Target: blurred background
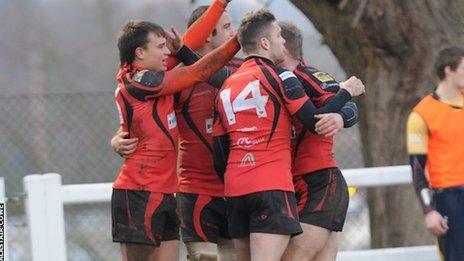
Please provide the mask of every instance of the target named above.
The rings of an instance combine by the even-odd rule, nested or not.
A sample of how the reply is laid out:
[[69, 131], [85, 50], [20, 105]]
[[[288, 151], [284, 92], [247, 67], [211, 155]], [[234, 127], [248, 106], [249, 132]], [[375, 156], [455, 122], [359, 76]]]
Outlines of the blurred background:
[[[118, 68], [118, 57], [116, 39], [119, 29], [130, 19], [147, 19], [167, 27], [173, 26], [184, 32], [189, 15], [198, 5], [209, 4], [211, 0], [148, 0], [134, 1], [112, 0], [0, 0], [0, 148], [0, 176], [5, 177], [8, 202], [8, 224], [10, 260], [31, 260], [27, 220], [24, 214], [22, 178], [29, 174], [54, 172], [61, 174], [64, 184], [111, 182], [115, 179], [122, 161], [110, 148], [109, 141], [118, 126], [117, 112], [113, 98], [116, 82], [114, 78]], [[408, 1], [412, 6], [396, 1], [340, 1], [234, 0], [227, 9], [236, 28], [245, 12], [267, 6], [280, 20], [291, 19], [304, 31], [304, 52], [306, 61], [317, 68], [330, 73], [338, 80], [344, 80], [347, 74], [355, 74], [365, 81], [369, 94], [359, 101], [363, 118], [358, 126], [342, 131], [336, 138], [335, 154], [341, 168], [405, 164], [407, 160], [404, 150], [404, 118], [412, 104], [422, 95], [433, 88], [435, 80], [429, 76], [417, 81], [407, 75], [408, 57], [416, 57], [414, 41], [403, 35], [404, 41], [385, 36], [392, 32], [411, 29], [392, 26], [384, 28], [374, 23], [374, 18], [390, 23], [417, 22], [415, 26], [421, 27], [420, 23], [407, 13], [417, 1]], [[353, 190], [348, 218], [340, 245], [341, 250], [365, 249], [375, 247], [416, 245], [430, 243], [432, 238], [427, 235], [410, 185], [406, 187], [368, 190]], [[69, 260], [115, 260], [119, 258], [118, 246], [111, 242], [109, 203], [65, 206], [67, 249]], [[372, 223], [381, 219], [388, 226], [371, 237]], [[403, 10], [400, 20], [389, 19], [391, 10]], [[419, 75], [430, 74], [430, 66], [421, 64]], [[381, 62], [388, 64], [390, 69], [388, 73], [378, 69]], [[409, 98], [398, 92], [398, 96], [391, 95], [401, 87], [409, 94]], [[412, 220], [404, 231], [397, 222]], [[395, 207], [392, 202], [403, 198], [404, 203]], [[462, 25], [462, 15], [456, 17], [458, 25]], [[415, 231], [412, 240], [406, 237], [411, 231]], [[401, 63], [395, 63], [396, 56], [402, 56]], [[442, 37], [434, 45], [448, 41]], [[402, 218], [393, 220], [392, 212]], [[393, 84], [385, 78], [396, 78]], [[391, 199], [389, 208], [385, 198]], [[411, 80], [419, 86], [410, 86]], [[461, 33], [462, 29], [451, 29]]]

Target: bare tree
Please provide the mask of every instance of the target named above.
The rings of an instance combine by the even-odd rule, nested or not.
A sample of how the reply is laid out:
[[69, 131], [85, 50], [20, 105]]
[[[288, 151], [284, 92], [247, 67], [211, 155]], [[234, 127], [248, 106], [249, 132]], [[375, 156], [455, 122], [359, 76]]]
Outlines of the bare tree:
[[[437, 82], [432, 69], [434, 57], [440, 48], [447, 44], [463, 45], [464, 33], [464, 1], [456, 0], [391, 0], [387, 1], [381, 0], [292, 0], [290, 1], [308, 17], [323, 36], [325, 42], [331, 49], [348, 75], [358, 75], [367, 85], [367, 94], [359, 101], [361, 105], [361, 131], [364, 148], [364, 154], [367, 166], [381, 166], [407, 163], [407, 156], [405, 150], [405, 123], [408, 112], [421, 96], [432, 91]], [[430, 243], [431, 238], [426, 231], [416, 198], [411, 186], [380, 189], [372, 189], [369, 193], [369, 204], [373, 247], [403, 246]]]

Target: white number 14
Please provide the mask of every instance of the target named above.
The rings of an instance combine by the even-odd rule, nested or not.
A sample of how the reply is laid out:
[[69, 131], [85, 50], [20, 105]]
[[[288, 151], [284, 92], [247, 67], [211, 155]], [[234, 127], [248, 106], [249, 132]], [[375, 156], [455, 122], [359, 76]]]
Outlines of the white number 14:
[[[266, 95], [261, 95], [260, 90], [260, 84], [258, 79], [247, 84], [245, 88], [237, 95], [233, 102], [231, 102], [231, 89], [229, 88], [225, 89], [221, 91], [220, 95], [223, 105], [228, 121], [229, 125], [232, 125], [236, 123], [235, 113], [251, 109], [255, 109], [257, 114], [258, 118], [263, 118], [267, 117], [265, 106], [267, 102], [269, 97]], [[251, 94], [251, 98], [246, 98]]]

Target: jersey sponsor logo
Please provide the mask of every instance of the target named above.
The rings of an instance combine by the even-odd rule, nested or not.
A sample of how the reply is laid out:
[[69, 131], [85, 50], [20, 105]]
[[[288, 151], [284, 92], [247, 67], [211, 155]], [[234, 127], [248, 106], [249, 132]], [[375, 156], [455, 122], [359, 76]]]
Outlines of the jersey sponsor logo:
[[206, 118], [205, 123], [206, 133], [211, 134], [213, 131], [213, 119], [211, 118], [207, 119]]
[[278, 76], [280, 77], [282, 81], [284, 81], [289, 78], [297, 78], [295, 74], [293, 72], [289, 71], [285, 71], [283, 72]]
[[242, 137], [237, 140], [236, 145], [239, 147], [245, 148], [249, 148], [254, 146], [264, 141], [264, 139], [263, 138], [255, 139], [251, 139], [248, 137]]
[[244, 132], [249, 132], [256, 131], [259, 129], [255, 126], [251, 126], [253, 127], [246, 127], [238, 129], [237, 130], [237, 131]]
[[177, 121], [176, 117], [175, 112], [174, 112], [167, 114], [168, 128], [171, 129], [172, 129], [176, 127], [177, 125]]
[[320, 81], [324, 83], [325, 82], [335, 81], [334, 78], [327, 73], [323, 72], [316, 72], [312, 74], [312, 75]]
[[339, 88], [339, 83], [336, 82], [332, 83], [325, 83], [325, 82], [321, 84], [321, 86], [324, 90], [330, 88]]
[[246, 153], [244, 157], [241, 159], [241, 163], [240, 163], [239, 167], [243, 167], [254, 166], [256, 165], [255, 157], [253, 153], [249, 152], [250, 153]]

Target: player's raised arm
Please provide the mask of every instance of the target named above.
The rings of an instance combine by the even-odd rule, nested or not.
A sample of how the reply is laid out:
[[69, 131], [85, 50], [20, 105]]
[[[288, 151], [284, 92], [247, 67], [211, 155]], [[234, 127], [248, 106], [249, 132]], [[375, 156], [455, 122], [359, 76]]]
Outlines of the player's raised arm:
[[176, 68], [165, 73], [165, 81], [166, 85], [160, 91], [157, 96], [173, 94], [187, 88], [200, 81], [205, 81], [224, 66], [229, 60], [231, 60], [240, 49], [236, 36], [221, 46], [209, 53], [193, 64], [185, 67]]
[[[205, 42], [208, 37], [213, 31], [220, 18], [224, 12], [227, 5], [231, 0], [215, 0], [208, 8], [203, 15], [188, 28], [182, 39], [185, 46], [186, 46], [192, 50], [196, 50], [202, 46]], [[168, 70], [174, 68], [180, 61], [174, 56], [170, 56], [167, 61], [167, 66]]]

